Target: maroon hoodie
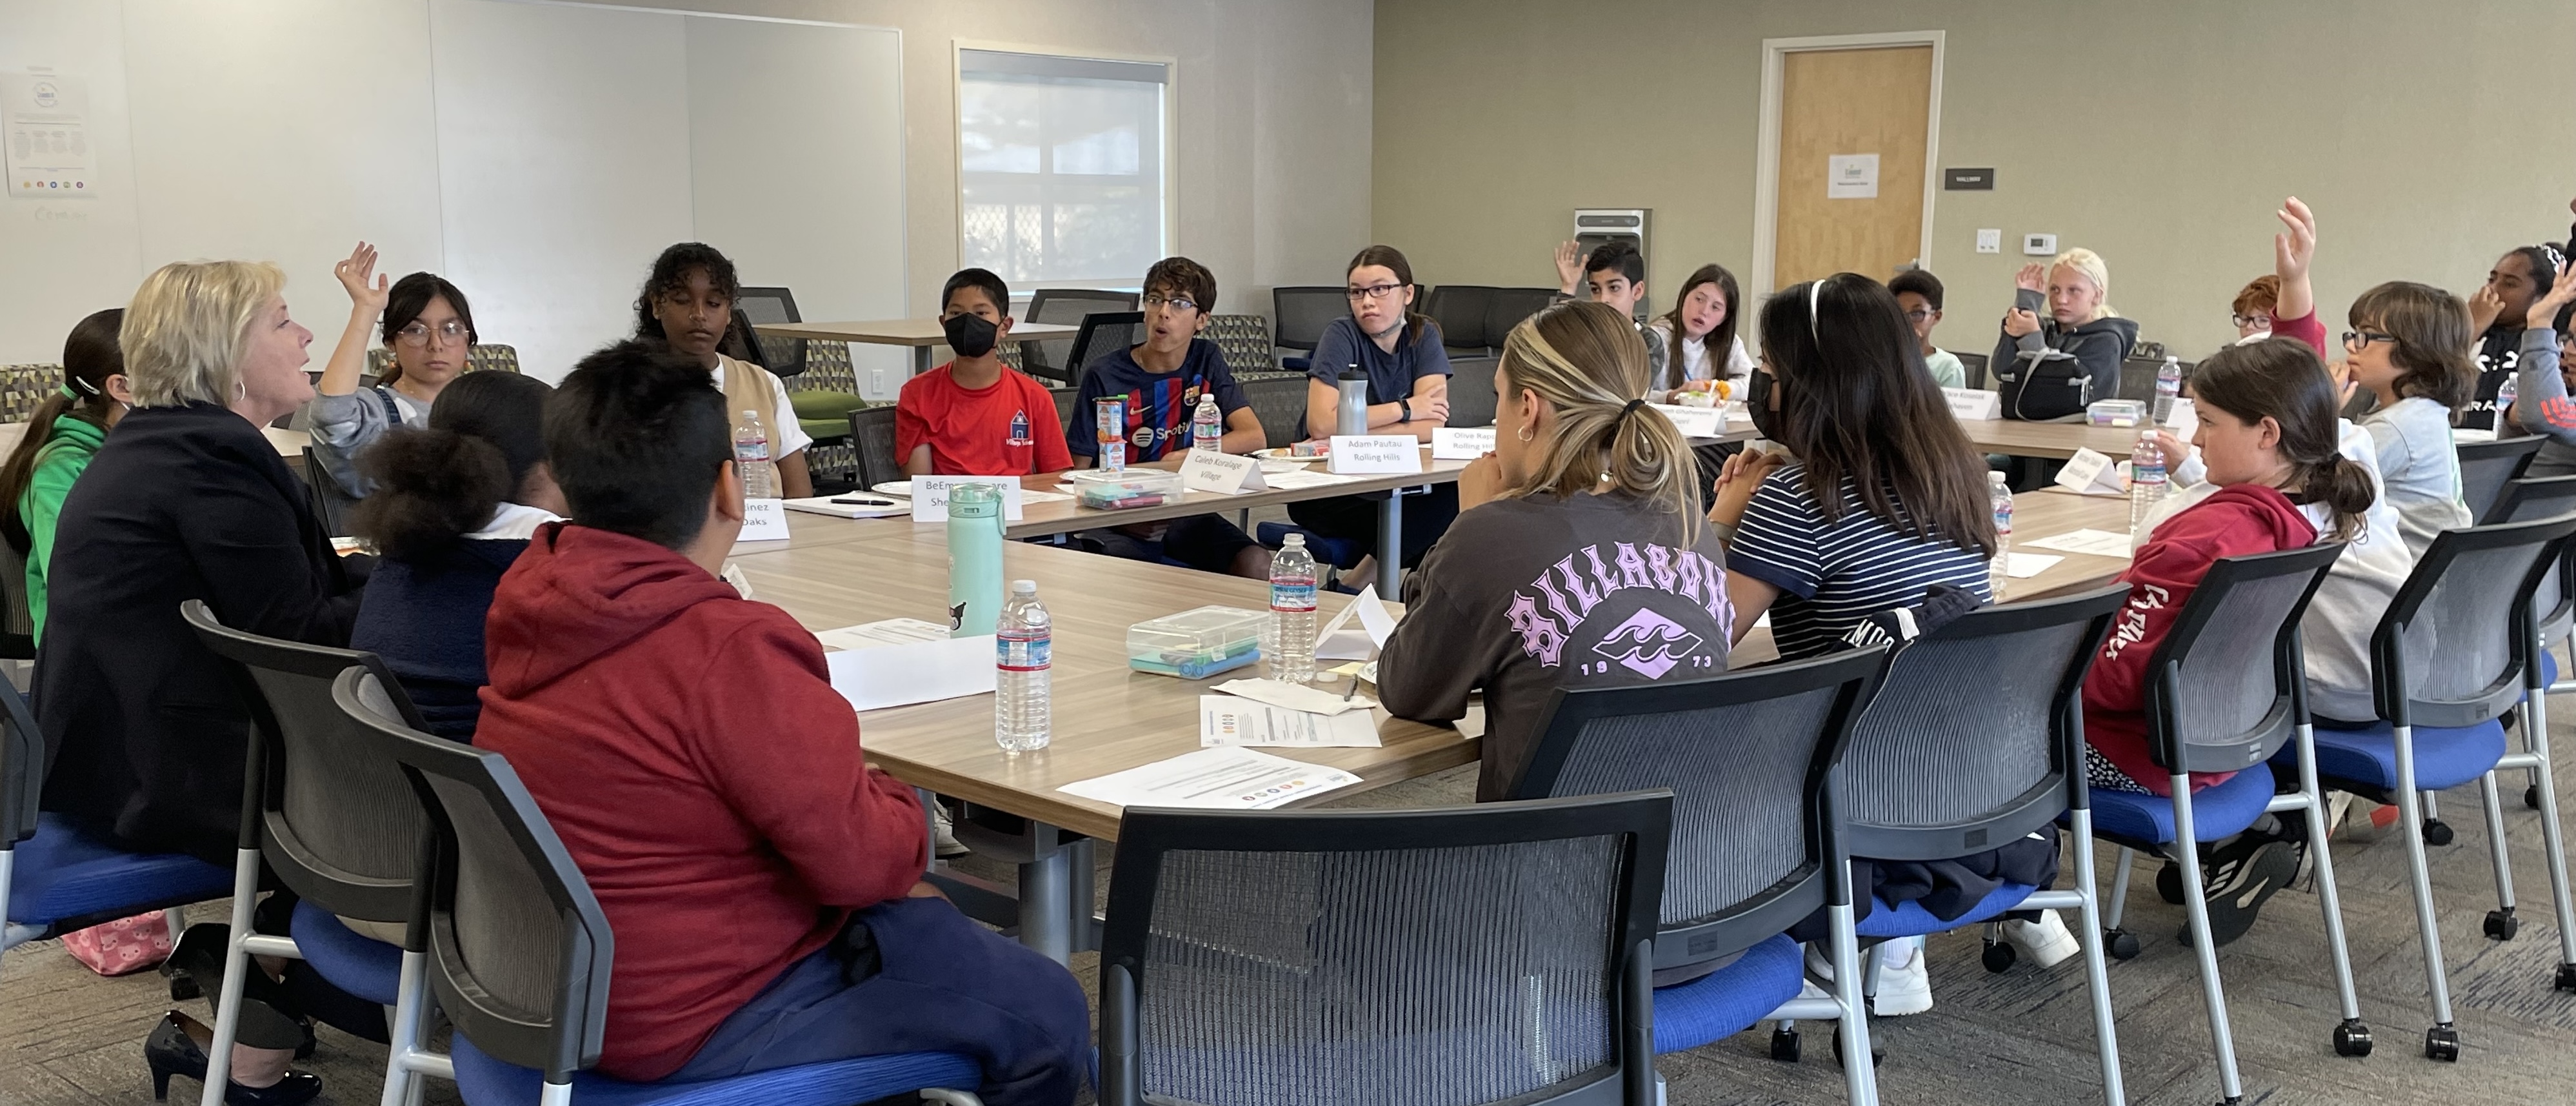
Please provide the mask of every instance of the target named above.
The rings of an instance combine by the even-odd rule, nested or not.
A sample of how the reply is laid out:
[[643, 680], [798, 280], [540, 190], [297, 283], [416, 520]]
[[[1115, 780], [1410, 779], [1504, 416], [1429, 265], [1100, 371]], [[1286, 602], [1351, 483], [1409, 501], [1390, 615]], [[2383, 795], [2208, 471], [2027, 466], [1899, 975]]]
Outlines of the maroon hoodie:
[[732, 587], [670, 549], [611, 532], [558, 522], [541, 528], [497, 588], [487, 621], [488, 684], [474, 744], [507, 756], [583, 872], [613, 927], [615, 954], [601, 1072], [620, 1079], [652, 1081], [683, 1066], [722, 1022], [790, 964], [827, 945], [853, 909], [904, 896], [927, 860], [924, 817], [910, 788], [863, 765], [855, 712], [830, 685], [823, 653], [815, 637], [775, 606], [743, 600]]
[[[2267, 486], [2246, 484], [2226, 486], [2159, 525], [2120, 578], [2132, 591], [2086, 678], [2083, 695], [2085, 738], [2094, 749], [2137, 782], [2159, 796], [2170, 792], [2170, 772], [2155, 765], [2148, 751], [2144, 702], [2148, 664], [2194, 590], [2216, 559], [2309, 546], [2318, 536], [2314, 525], [2279, 491]], [[2194, 792], [2232, 778], [2233, 772], [2190, 774]]]

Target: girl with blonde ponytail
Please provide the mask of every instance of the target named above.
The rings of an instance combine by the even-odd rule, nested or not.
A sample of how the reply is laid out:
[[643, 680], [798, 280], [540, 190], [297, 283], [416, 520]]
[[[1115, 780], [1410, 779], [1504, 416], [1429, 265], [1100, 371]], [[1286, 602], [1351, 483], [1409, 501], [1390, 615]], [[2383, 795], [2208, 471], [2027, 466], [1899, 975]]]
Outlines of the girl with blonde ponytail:
[[1699, 518], [1695, 460], [1672, 422], [1637, 399], [1647, 387], [1647, 365], [1634, 328], [1618, 311], [1595, 302], [1556, 304], [1513, 328], [1497, 366], [1497, 449], [1468, 466], [1459, 479], [1460, 515], [1408, 582], [1408, 613], [1382, 651], [1379, 691], [1388, 711], [1402, 717], [1442, 723], [1463, 717], [1470, 692], [1483, 690], [1487, 726], [1479, 799], [1505, 796], [1524, 765], [1547, 696], [1557, 688], [1614, 686], [1704, 678], [1724, 671], [1733, 625], [1720, 547]]

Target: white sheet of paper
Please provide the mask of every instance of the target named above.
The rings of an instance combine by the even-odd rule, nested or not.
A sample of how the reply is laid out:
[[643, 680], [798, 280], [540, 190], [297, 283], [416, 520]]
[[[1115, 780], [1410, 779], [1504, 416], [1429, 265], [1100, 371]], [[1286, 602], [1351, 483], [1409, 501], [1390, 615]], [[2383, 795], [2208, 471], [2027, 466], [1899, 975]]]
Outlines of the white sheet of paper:
[[2068, 532], [2021, 543], [2025, 549], [2045, 549], [2061, 552], [2087, 555], [2125, 558], [2131, 555], [2130, 534], [2091, 528], [2083, 528]]
[[1724, 413], [1717, 408], [1681, 405], [1649, 404], [1651, 408], [1663, 414], [1672, 421], [1683, 436], [1691, 438], [1714, 438], [1724, 432]]
[[1380, 747], [1373, 712], [1359, 711], [1328, 715], [1283, 708], [1230, 695], [1202, 695], [1200, 710], [1202, 747], [1255, 746], [1319, 748], [1324, 747]]
[[2109, 456], [2087, 448], [2079, 448], [2057, 475], [2054, 483], [2070, 490], [2087, 494], [2117, 494], [2125, 491], [2126, 483]]
[[2197, 429], [2196, 405], [2191, 398], [2175, 397], [2163, 427], [2186, 442], [2190, 441]]
[[950, 633], [947, 625], [909, 618], [895, 618], [817, 632], [816, 637], [827, 649], [856, 650], [882, 646], [948, 640]]
[[1871, 199], [1878, 197], [1879, 153], [1829, 155], [1828, 199]]
[[1990, 390], [1943, 387], [1942, 391], [1953, 417], [1963, 420], [1996, 420], [2001, 418], [1999, 393]]
[[1306, 796], [1358, 784], [1360, 778], [1348, 772], [1236, 747], [1205, 748], [1156, 763], [1059, 787], [1058, 791], [1118, 806], [1143, 806], [1230, 810], [1267, 810]]
[[1013, 477], [948, 476], [914, 477], [911, 482], [912, 520], [917, 523], [945, 523], [949, 517], [947, 508], [950, 490], [958, 484], [983, 484], [1002, 488], [1005, 521], [1022, 520], [1024, 499], [1020, 479]]
[[1304, 489], [1348, 482], [1355, 478], [1314, 470], [1310, 468], [1296, 471], [1266, 474], [1265, 478], [1270, 487], [1280, 489]]
[[1472, 460], [1495, 449], [1496, 428], [1458, 428], [1443, 427], [1435, 429], [1432, 444], [1432, 457], [1436, 460]]
[[[865, 492], [855, 492], [834, 496], [820, 496], [784, 501], [784, 506], [790, 510], [847, 519], [880, 518], [908, 514], [912, 508], [908, 498]], [[853, 500], [862, 502], [835, 503], [835, 500]]]
[[906, 642], [826, 653], [832, 686], [859, 712], [993, 692], [996, 686], [995, 635]]
[[785, 513], [784, 501], [776, 498], [746, 498], [744, 502], [745, 513], [743, 526], [737, 538], [738, 542], [789, 540], [791, 536]]
[[1230, 680], [1213, 686], [1213, 690], [1290, 710], [1329, 716], [1353, 710], [1363, 710], [1377, 706], [1373, 699], [1355, 695], [1346, 701], [1341, 694], [1312, 685], [1292, 684], [1268, 678]]
[[720, 575], [725, 582], [734, 587], [738, 594], [745, 600], [751, 600], [755, 598], [752, 587], [747, 576], [739, 566], [728, 562]]
[[2021, 579], [2033, 577], [2062, 561], [2063, 557], [2058, 556], [2012, 552], [2008, 556], [2006, 573], [2010, 578]]
[[1413, 474], [1422, 472], [1422, 452], [1420, 440], [1410, 434], [1333, 436], [1328, 460], [1329, 470], [1337, 474]]
[[1193, 449], [1186, 454], [1180, 472], [1184, 489], [1230, 495], [1267, 488], [1258, 460], [1248, 456], [1235, 456], [1212, 451]]

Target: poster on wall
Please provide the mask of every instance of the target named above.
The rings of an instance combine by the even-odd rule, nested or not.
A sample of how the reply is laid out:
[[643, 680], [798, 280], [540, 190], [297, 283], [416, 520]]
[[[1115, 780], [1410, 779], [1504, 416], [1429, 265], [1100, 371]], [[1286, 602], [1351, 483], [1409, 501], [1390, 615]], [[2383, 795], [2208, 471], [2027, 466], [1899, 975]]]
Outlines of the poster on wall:
[[1879, 155], [1875, 153], [1867, 154], [1829, 155], [1828, 199], [1872, 199], [1878, 196]]
[[94, 197], [95, 154], [87, 133], [88, 103], [86, 81], [40, 68], [26, 72], [0, 74], [0, 132], [5, 132], [5, 166], [10, 196], [58, 199]]

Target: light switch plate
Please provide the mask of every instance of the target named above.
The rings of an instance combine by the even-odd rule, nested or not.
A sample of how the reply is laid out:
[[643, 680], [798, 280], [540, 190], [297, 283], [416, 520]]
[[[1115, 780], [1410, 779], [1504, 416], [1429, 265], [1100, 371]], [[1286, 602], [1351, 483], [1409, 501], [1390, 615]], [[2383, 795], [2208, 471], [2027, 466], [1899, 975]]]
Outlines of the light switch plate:
[[2000, 253], [2000, 228], [1984, 228], [1976, 231], [1976, 253], [1991, 254]]
[[2022, 254], [2034, 256], [2050, 256], [2058, 252], [2057, 237], [2054, 233], [2026, 233], [2023, 240]]

